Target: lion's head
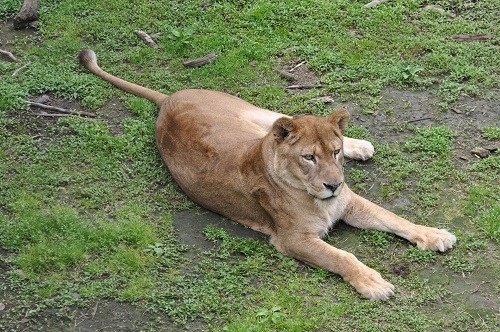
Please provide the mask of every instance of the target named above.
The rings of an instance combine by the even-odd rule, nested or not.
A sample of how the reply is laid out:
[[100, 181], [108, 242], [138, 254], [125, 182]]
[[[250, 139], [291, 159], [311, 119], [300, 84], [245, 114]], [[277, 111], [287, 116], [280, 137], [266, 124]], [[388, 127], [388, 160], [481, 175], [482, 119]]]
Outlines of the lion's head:
[[299, 189], [303, 189], [316, 198], [323, 200], [338, 196], [342, 190], [344, 181], [343, 168], [343, 135], [349, 120], [349, 114], [347, 110], [341, 110], [328, 117], [306, 116], [294, 118], [280, 118], [274, 122], [272, 132], [275, 138], [274, 145], [274, 171], [279, 180]]

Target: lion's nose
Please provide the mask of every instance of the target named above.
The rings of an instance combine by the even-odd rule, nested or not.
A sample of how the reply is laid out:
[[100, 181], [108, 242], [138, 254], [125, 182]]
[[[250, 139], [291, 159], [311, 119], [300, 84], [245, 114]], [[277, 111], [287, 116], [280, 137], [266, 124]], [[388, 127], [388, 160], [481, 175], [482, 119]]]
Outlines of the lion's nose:
[[341, 182], [337, 183], [323, 183], [324, 187], [328, 189], [333, 193], [337, 190], [337, 188], [343, 183]]

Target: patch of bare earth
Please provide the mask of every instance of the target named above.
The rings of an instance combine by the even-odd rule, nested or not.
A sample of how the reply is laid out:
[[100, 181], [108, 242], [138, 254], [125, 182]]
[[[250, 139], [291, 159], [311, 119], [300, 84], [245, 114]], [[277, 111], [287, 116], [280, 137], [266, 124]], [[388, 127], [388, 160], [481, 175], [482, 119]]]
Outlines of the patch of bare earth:
[[[29, 110], [21, 110], [17, 112], [12, 112], [9, 116], [15, 119], [14, 124], [8, 127], [8, 130], [14, 133], [23, 134], [30, 136], [41, 144], [48, 143], [52, 141], [57, 140], [68, 133], [55, 130], [51, 130], [57, 123], [59, 119], [70, 116], [74, 117], [76, 116], [84, 118], [89, 121], [100, 120], [107, 122], [113, 135], [119, 135], [123, 134], [123, 120], [134, 116], [116, 97], [105, 103], [100, 109], [94, 112], [90, 112], [82, 107], [79, 101], [59, 98], [49, 95], [42, 95], [31, 98], [30, 101], [37, 104], [31, 105]], [[70, 114], [36, 105], [39, 104], [50, 107], [54, 107], [76, 113]], [[95, 115], [95, 117], [90, 117], [83, 115], [78, 115], [79, 112], [90, 113]]]
[[488, 99], [483, 99], [464, 96], [446, 110], [441, 110], [439, 105], [442, 100], [430, 91], [408, 91], [392, 89], [388, 89], [384, 91], [377, 111], [364, 112], [359, 105], [347, 102], [335, 102], [331, 104], [332, 109], [347, 108], [351, 113], [353, 124], [365, 127], [370, 131], [374, 141], [381, 143], [398, 143], [403, 144], [408, 137], [412, 136], [413, 132], [407, 130], [408, 126], [424, 127], [439, 126], [446, 126], [452, 128], [456, 136], [453, 148], [453, 156], [455, 161], [460, 164], [468, 164], [478, 159], [470, 151], [475, 147], [485, 147], [492, 148], [496, 143], [485, 140], [482, 136], [483, 127], [500, 126], [500, 109], [499, 105], [500, 95], [498, 90], [490, 91]]

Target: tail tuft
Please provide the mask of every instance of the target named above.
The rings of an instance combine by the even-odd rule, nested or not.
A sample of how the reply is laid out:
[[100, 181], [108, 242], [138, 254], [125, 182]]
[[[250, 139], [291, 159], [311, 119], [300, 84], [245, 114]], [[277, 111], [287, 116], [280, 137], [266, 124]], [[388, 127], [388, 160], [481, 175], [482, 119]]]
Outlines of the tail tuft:
[[98, 66], [97, 63], [97, 57], [94, 51], [89, 49], [83, 49], [80, 53], [78, 58], [81, 65], [90, 70], [90, 67]]

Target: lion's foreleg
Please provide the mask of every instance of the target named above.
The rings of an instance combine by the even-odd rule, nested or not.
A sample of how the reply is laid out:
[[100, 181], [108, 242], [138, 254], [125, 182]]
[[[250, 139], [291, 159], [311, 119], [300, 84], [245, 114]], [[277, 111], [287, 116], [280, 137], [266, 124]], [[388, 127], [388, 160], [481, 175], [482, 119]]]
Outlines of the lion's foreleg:
[[272, 242], [280, 251], [287, 255], [295, 258], [313, 266], [321, 268], [340, 275], [354, 287], [360, 293], [365, 297], [372, 300], [385, 300], [394, 294], [394, 286], [383, 279], [379, 273], [363, 264], [353, 255], [345, 251], [333, 247], [317, 237], [312, 237], [299, 236], [292, 234], [283, 234], [274, 238]]
[[414, 243], [420, 248], [444, 252], [452, 247], [456, 242], [456, 236], [443, 229], [439, 229], [415, 224], [351, 192], [351, 198], [345, 213], [342, 219], [347, 223], [355, 227], [366, 229], [371, 229], [393, 233]]

